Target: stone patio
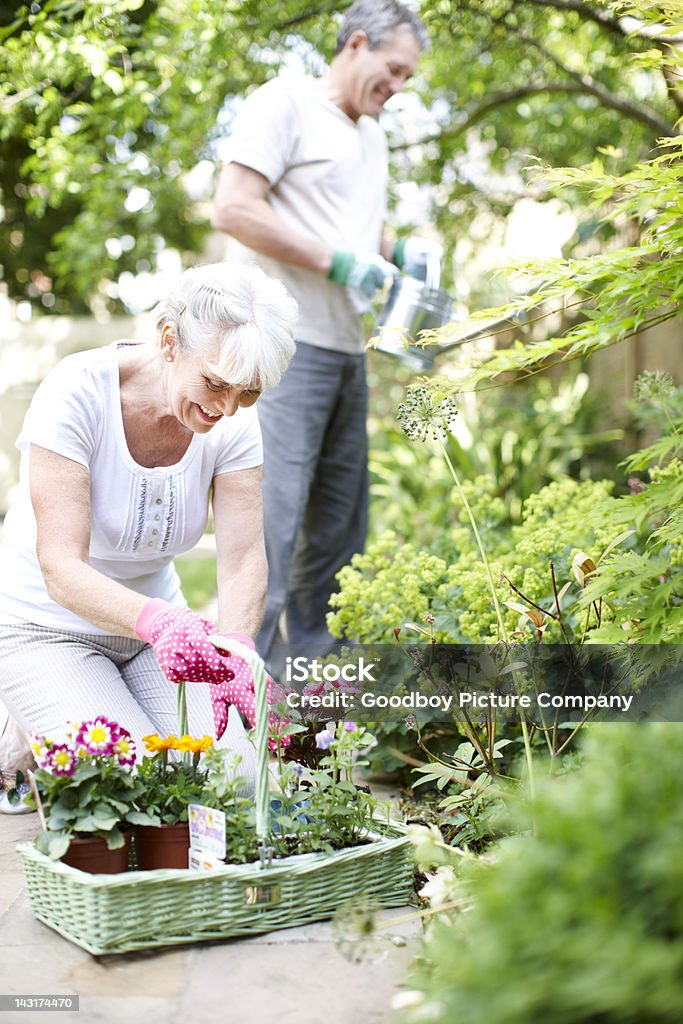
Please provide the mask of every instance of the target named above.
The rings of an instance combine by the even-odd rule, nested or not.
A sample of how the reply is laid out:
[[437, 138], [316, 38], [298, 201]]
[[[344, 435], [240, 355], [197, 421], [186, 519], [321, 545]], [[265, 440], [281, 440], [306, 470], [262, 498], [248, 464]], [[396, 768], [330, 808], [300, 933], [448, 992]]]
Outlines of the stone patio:
[[337, 948], [332, 924], [327, 922], [275, 932], [259, 937], [115, 956], [93, 957], [33, 918], [25, 889], [17, 843], [33, 837], [39, 826], [37, 815], [0, 816], [0, 995], [79, 995], [80, 1012], [60, 1011], [56, 1018], [42, 1010], [0, 1011], [0, 1023], [31, 1024], [48, 1020], [94, 1024], [144, 1020], [169, 1024], [318, 1024], [383, 1024], [395, 1018], [389, 1006], [401, 983], [415, 946], [420, 925], [411, 909], [382, 911], [380, 926], [369, 954], [359, 963], [349, 961]]

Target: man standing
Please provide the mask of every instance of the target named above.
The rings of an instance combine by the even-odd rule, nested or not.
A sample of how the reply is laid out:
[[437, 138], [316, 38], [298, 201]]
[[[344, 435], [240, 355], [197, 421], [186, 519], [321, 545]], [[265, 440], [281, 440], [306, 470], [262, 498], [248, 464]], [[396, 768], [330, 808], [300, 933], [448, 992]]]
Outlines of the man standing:
[[421, 51], [429, 43], [425, 28], [418, 17], [396, 0], [358, 0], [349, 10], [339, 32], [337, 51], [323, 78], [274, 79], [252, 93], [238, 112], [216, 194], [212, 226], [235, 237], [248, 251], [245, 258], [258, 263], [269, 275], [280, 278], [299, 303], [296, 354], [280, 385], [260, 398], [259, 409], [264, 445], [263, 487], [269, 580], [265, 616], [256, 646], [266, 659], [274, 642], [285, 639], [302, 650], [332, 646], [325, 620], [329, 595], [336, 590], [335, 574], [365, 543], [368, 503], [365, 356], [360, 317], [369, 307], [368, 299], [400, 268], [421, 277], [430, 247], [413, 238], [392, 247], [382, 233], [386, 206], [387, 145], [377, 118], [386, 101], [401, 90], [416, 69]]

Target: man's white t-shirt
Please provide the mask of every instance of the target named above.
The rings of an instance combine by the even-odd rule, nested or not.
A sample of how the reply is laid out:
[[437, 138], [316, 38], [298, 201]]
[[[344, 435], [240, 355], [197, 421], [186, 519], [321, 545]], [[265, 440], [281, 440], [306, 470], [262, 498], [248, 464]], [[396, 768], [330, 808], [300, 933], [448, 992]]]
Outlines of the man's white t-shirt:
[[240, 408], [234, 416], [221, 418], [207, 434], [194, 434], [185, 455], [176, 465], [153, 468], [142, 467], [133, 460], [125, 440], [119, 388], [118, 346], [136, 342], [120, 342], [66, 357], [53, 369], [35, 393], [16, 444], [21, 452], [20, 480], [15, 500], [6, 516], [0, 553], [0, 622], [29, 622], [52, 628], [106, 636], [105, 632], [49, 599], [36, 554], [36, 522], [29, 494], [30, 444], [36, 445], [71, 459], [89, 469], [91, 485], [91, 533], [89, 562], [93, 568], [139, 593], [185, 605], [172, 556], [191, 549], [201, 537], [207, 524], [210, 486], [215, 475], [262, 465], [262, 443], [256, 408]]
[[[321, 240], [336, 250], [378, 253], [386, 211], [387, 147], [385, 135], [377, 121], [363, 114], [356, 123], [324, 95], [317, 79], [305, 76], [277, 78], [260, 87], [247, 98], [236, 116], [225, 159], [261, 173], [271, 185], [268, 201], [279, 217], [295, 231]], [[269, 275], [281, 279], [300, 306], [296, 339], [324, 348], [357, 354], [365, 350], [359, 315], [370, 307], [367, 300], [361, 295], [311, 272], [245, 249], [245, 253]]]

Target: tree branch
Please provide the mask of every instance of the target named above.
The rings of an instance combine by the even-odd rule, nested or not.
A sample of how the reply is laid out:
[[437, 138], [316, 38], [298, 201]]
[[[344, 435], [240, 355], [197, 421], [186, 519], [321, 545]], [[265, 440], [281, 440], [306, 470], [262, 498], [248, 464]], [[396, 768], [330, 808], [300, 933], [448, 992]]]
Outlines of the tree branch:
[[656, 137], [663, 136], [671, 136], [675, 133], [673, 126], [655, 113], [626, 100], [614, 95], [591, 75], [587, 73], [577, 72], [569, 67], [535, 38], [509, 24], [508, 29], [529, 45], [537, 50], [565, 74], [581, 84], [586, 92], [595, 96], [603, 106], [616, 110], [633, 120], [639, 121], [651, 129]]
[[[391, 152], [405, 151], [415, 145], [424, 145], [430, 142], [456, 138], [464, 133], [481, 120], [492, 110], [534, 95], [551, 94], [595, 94], [583, 82], [550, 82], [528, 85], [507, 91], [496, 93], [472, 109], [460, 123], [444, 127], [438, 134], [424, 137], [418, 140], [390, 145]], [[662, 122], [658, 129], [658, 134], [673, 134], [673, 128]]]
[[677, 79], [677, 73], [670, 65], [663, 64], [662, 69], [662, 73], [666, 82], [669, 95], [672, 101], [675, 105], [679, 114], [683, 115], [683, 90]]
[[415, 145], [423, 145], [448, 138], [456, 138], [466, 132], [473, 126], [485, 117], [489, 111], [501, 106], [535, 95], [547, 93], [585, 93], [585, 89], [577, 84], [571, 82], [567, 83], [543, 83], [536, 85], [529, 85], [506, 91], [496, 93], [472, 109], [463, 120], [456, 124], [444, 127], [438, 134], [425, 137], [419, 140], [397, 144], [393, 144], [389, 147], [392, 152], [404, 151]]
[[591, 6], [580, 0], [524, 0], [525, 3], [537, 6], [548, 7], [558, 10], [576, 12], [585, 20], [593, 21], [602, 27], [625, 38], [633, 36], [658, 46], [676, 45], [683, 42], [683, 36], [661, 36], [651, 30], [645, 23], [637, 22], [641, 26], [636, 30], [630, 31], [627, 26], [627, 20], [638, 21], [634, 18], [620, 18], [608, 12]]
[[576, 12], [582, 19], [595, 22], [602, 27], [624, 38], [627, 34], [619, 19], [610, 12], [593, 7], [580, 0], [524, 0], [524, 2], [533, 6], [550, 7], [557, 10]]
[[313, 19], [319, 20], [322, 14], [331, 14], [344, 9], [349, 6], [351, 0], [347, 0], [347, 2], [340, 2], [340, 0], [332, 0], [332, 2], [325, 4], [319, 4], [284, 21], [272, 26], [273, 31], [280, 32], [284, 32]]

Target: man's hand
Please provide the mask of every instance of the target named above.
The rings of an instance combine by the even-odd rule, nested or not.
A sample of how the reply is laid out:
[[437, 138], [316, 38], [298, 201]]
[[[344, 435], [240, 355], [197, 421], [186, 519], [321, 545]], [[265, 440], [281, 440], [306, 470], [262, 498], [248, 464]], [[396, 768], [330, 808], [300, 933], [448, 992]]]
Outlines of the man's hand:
[[334, 255], [327, 277], [339, 285], [354, 288], [370, 299], [377, 290], [383, 287], [388, 277], [394, 277], [397, 273], [397, 267], [386, 260], [378, 253], [359, 253], [336, 251]]
[[440, 272], [440, 267], [443, 256], [443, 247], [437, 242], [417, 236], [412, 236], [407, 239], [398, 241], [394, 247], [392, 257], [395, 263], [404, 273], [421, 281], [425, 281], [428, 276], [428, 268], [430, 264]]

